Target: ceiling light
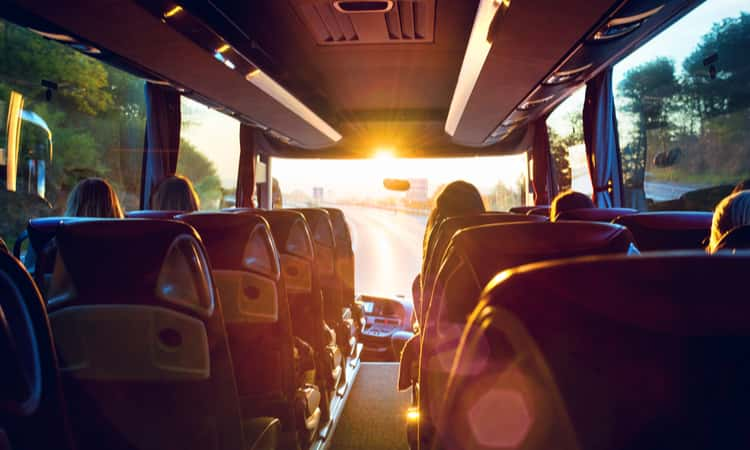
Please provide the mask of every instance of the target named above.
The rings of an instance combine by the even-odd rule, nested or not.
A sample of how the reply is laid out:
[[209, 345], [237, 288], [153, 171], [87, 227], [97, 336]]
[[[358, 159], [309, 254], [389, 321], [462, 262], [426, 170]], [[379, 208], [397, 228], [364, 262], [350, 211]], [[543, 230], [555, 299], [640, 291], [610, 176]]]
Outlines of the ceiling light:
[[554, 98], [554, 95], [550, 95], [542, 98], [532, 100], [528, 100], [519, 105], [518, 109], [522, 111], [528, 111], [538, 106], [548, 102]]
[[592, 62], [583, 66], [576, 68], [568, 70], [561, 70], [554, 73], [544, 81], [544, 84], [549, 85], [556, 85], [569, 82], [575, 80], [581, 75], [592, 67]]
[[301, 118], [320, 132], [335, 142], [341, 141], [342, 137], [338, 132], [295, 97], [260, 69], [256, 69], [246, 75], [246, 80], [251, 83], [278, 102], [283, 106]]
[[230, 49], [232, 47], [228, 44], [224, 44], [217, 49], [216, 48], [216, 53], [223, 53]]
[[645, 20], [661, 11], [665, 5], [662, 5], [639, 14], [625, 17], [615, 18], [608, 21], [605, 26], [596, 32], [593, 37], [593, 41], [605, 41], [615, 39], [626, 35], [640, 27]]
[[184, 10], [181, 6], [177, 5], [172, 8], [164, 13], [163, 16], [165, 18], [169, 18], [174, 16], [178, 14]]
[[77, 42], [75, 38], [65, 34], [48, 32], [39, 30], [32, 28], [28, 28], [28, 30], [33, 32], [45, 38], [56, 41], [60, 42], [69, 43]]
[[496, 14], [504, 13], [510, 5], [510, 1], [486, 0], [481, 0], [478, 8], [458, 79], [453, 95], [444, 130], [453, 137], [457, 129], [484, 64], [492, 46], [487, 37]]

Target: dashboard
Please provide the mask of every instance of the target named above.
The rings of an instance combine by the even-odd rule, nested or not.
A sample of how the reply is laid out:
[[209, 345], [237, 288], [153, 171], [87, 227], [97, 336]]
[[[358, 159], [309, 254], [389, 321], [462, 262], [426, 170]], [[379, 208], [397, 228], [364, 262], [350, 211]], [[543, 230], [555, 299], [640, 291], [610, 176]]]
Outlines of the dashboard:
[[403, 331], [412, 332], [412, 321], [413, 307], [410, 300], [400, 297], [381, 297], [365, 295], [359, 295], [356, 302], [361, 306], [365, 319], [365, 324], [362, 334], [362, 339], [365, 353], [378, 354], [385, 356], [391, 356], [392, 351], [391, 338], [395, 333]]

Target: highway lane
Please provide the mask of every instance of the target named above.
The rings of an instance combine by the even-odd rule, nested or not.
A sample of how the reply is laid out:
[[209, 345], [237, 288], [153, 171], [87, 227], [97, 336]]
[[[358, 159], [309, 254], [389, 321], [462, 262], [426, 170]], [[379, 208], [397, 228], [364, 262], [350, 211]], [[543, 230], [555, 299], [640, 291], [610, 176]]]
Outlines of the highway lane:
[[426, 217], [371, 208], [352, 206], [338, 206], [343, 210], [352, 234], [356, 268], [355, 287], [357, 293], [392, 296], [398, 294], [411, 298], [411, 283], [421, 267], [421, 249]]

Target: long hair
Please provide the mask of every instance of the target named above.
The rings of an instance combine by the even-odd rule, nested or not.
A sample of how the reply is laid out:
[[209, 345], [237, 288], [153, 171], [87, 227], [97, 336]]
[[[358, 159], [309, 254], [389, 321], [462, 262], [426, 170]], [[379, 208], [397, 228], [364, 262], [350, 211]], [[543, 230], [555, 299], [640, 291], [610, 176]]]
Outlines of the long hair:
[[152, 196], [151, 203], [151, 208], [155, 210], [173, 210], [190, 212], [197, 211], [200, 207], [200, 200], [190, 180], [186, 177], [179, 175], [175, 175], [166, 178], [159, 183]]
[[88, 178], [81, 181], [74, 187], [67, 200], [67, 204], [65, 216], [74, 217], [123, 218], [123, 213], [116, 193], [110, 184], [102, 178]]
[[745, 190], [730, 195], [722, 200], [717, 206], [714, 212], [708, 248], [709, 253], [714, 253], [722, 237], [733, 228], [744, 225], [750, 225], [750, 191]]
[[423, 263], [425, 265], [429, 250], [428, 246], [431, 235], [438, 224], [447, 218], [460, 215], [485, 212], [485, 207], [481, 195], [478, 190], [473, 184], [463, 181], [454, 181], [445, 186], [436, 197], [435, 204], [428, 218], [423, 241]]

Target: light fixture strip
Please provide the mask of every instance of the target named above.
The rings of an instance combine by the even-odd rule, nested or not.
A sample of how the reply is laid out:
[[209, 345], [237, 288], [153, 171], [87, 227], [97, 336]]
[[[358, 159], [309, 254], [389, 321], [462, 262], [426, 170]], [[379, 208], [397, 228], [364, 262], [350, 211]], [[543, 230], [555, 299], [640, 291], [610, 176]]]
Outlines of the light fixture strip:
[[284, 88], [260, 69], [257, 69], [247, 74], [246, 79], [255, 86], [322, 133], [335, 142], [341, 141], [342, 137], [338, 132]]
[[496, 0], [481, 0], [478, 8], [458, 79], [454, 92], [445, 126], [446, 133], [453, 137], [463, 115], [492, 45], [487, 39], [488, 33], [496, 13], [503, 3]]

